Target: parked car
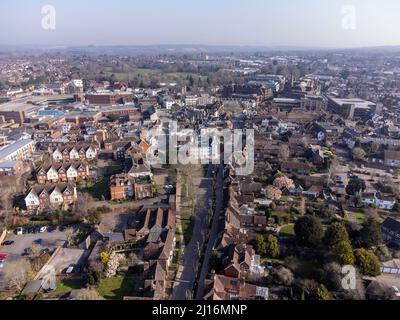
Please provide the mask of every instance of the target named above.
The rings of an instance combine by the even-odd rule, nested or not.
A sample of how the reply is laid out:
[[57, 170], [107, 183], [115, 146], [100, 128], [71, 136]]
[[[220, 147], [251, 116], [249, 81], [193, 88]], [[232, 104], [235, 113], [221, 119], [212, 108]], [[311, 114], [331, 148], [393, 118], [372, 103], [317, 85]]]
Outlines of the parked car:
[[70, 265], [66, 270], [65, 273], [68, 274], [72, 274], [74, 270], [74, 265]]
[[0, 260], [0, 271], [4, 266], [4, 261], [2, 260]]
[[273, 268], [273, 264], [271, 260], [267, 261], [267, 268], [268, 270], [272, 270]]
[[22, 252], [21, 256], [28, 256], [32, 253], [32, 249], [30, 248], [25, 248], [23, 254]]
[[20, 227], [16, 229], [16, 234], [18, 235], [22, 235], [24, 230], [22, 227]]
[[16, 242], [14, 241], [7, 240], [9, 241], [5, 241], [4, 240], [3, 245], [8, 246], [12, 245]]
[[43, 226], [39, 228], [39, 232], [42, 233], [44, 233], [47, 229], [47, 227], [45, 226]]
[[44, 248], [46, 249], [42, 249], [40, 254], [41, 256], [51, 252], [52, 251], [48, 248]]
[[39, 245], [41, 245], [43, 241], [43, 239], [38, 239], [34, 241], [34, 244]]
[[0, 260], [3, 260], [4, 261], [8, 259], [8, 254], [6, 253], [2, 254], [1, 252], [0, 255]]

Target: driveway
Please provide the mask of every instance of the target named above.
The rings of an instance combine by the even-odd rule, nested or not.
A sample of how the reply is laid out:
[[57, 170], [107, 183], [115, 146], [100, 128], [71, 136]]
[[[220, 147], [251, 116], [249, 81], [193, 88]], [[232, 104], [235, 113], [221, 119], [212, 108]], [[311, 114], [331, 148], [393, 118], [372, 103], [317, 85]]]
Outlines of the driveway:
[[197, 203], [195, 211], [195, 223], [191, 239], [184, 251], [182, 271], [180, 275], [176, 281], [177, 283], [173, 290], [173, 300], [188, 300], [193, 299], [193, 287], [196, 280], [200, 257], [205, 244], [207, 232], [209, 228], [209, 213], [213, 190], [212, 185], [213, 180], [212, 167], [210, 164], [208, 171], [207, 176], [203, 178], [197, 183], [198, 187], [196, 196], [197, 200]]

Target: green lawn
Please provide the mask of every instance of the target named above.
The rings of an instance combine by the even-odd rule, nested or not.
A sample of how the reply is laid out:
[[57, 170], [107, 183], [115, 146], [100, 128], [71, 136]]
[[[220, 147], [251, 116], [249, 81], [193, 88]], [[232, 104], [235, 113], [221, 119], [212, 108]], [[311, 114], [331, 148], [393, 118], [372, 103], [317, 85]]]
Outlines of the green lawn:
[[111, 300], [122, 300], [124, 296], [132, 295], [133, 286], [134, 286], [132, 278], [122, 276], [119, 276], [106, 279], [102, 279], [98, 287], [98, 291], [100, 295], [106, 299]]
[[279, 231], [279, 236], [284, 237], [290, 237], [295, 235], [294, 228], [294, 224], [290, 224], [281, 228], [280, 233]]
[[80, 289], [84, 288], [84, 284], [82, 280], [80, 280], [72, 279], [74, 280], [66, 279], [57, 282], [57, 286], [56, 290], [53, 291], [53, 293], [58, 293], [62, 294], [71, 292], [71, 291]]
[[106, 200], [110, 198], [110, 194], [109, 187], [110, 181], [109, 177], [105, 176], [101, 178], [101, 180], [96, 183], [92, 186], [86, 189], [85, 191], [86, 191], [95, 199], [100, 201], [103, 200], [103, 196], [105, 201]]

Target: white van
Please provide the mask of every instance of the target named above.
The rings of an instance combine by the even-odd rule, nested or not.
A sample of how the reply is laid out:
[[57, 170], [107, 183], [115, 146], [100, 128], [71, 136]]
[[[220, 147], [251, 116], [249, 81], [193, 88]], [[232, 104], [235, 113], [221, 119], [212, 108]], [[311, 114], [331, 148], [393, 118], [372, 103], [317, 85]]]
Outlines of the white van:
[[16, 229], [16, 234], [19, 235], [23, 235], [23, 231], [24, 231], [22, 227], [20, 227]]

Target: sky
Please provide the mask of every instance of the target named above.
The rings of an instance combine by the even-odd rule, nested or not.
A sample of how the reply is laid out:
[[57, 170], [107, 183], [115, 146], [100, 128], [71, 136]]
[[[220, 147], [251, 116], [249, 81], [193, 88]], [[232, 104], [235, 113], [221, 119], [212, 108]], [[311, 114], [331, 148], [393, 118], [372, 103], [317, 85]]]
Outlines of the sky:
[[[131, 45], [186, 44], [259, 46], [285, 46], [329, 48], [340, 48], [400, 45], [400, 0], [394, 0], [106, 0], [0, 0], [0, 45], [35, 45], [58, 46], [103, 45]], [[46, 30], [42, 26], [42, 20], [46, 17], [42, 12], [43, 5], [52, 5], [55, 9], [55, 29]]]

